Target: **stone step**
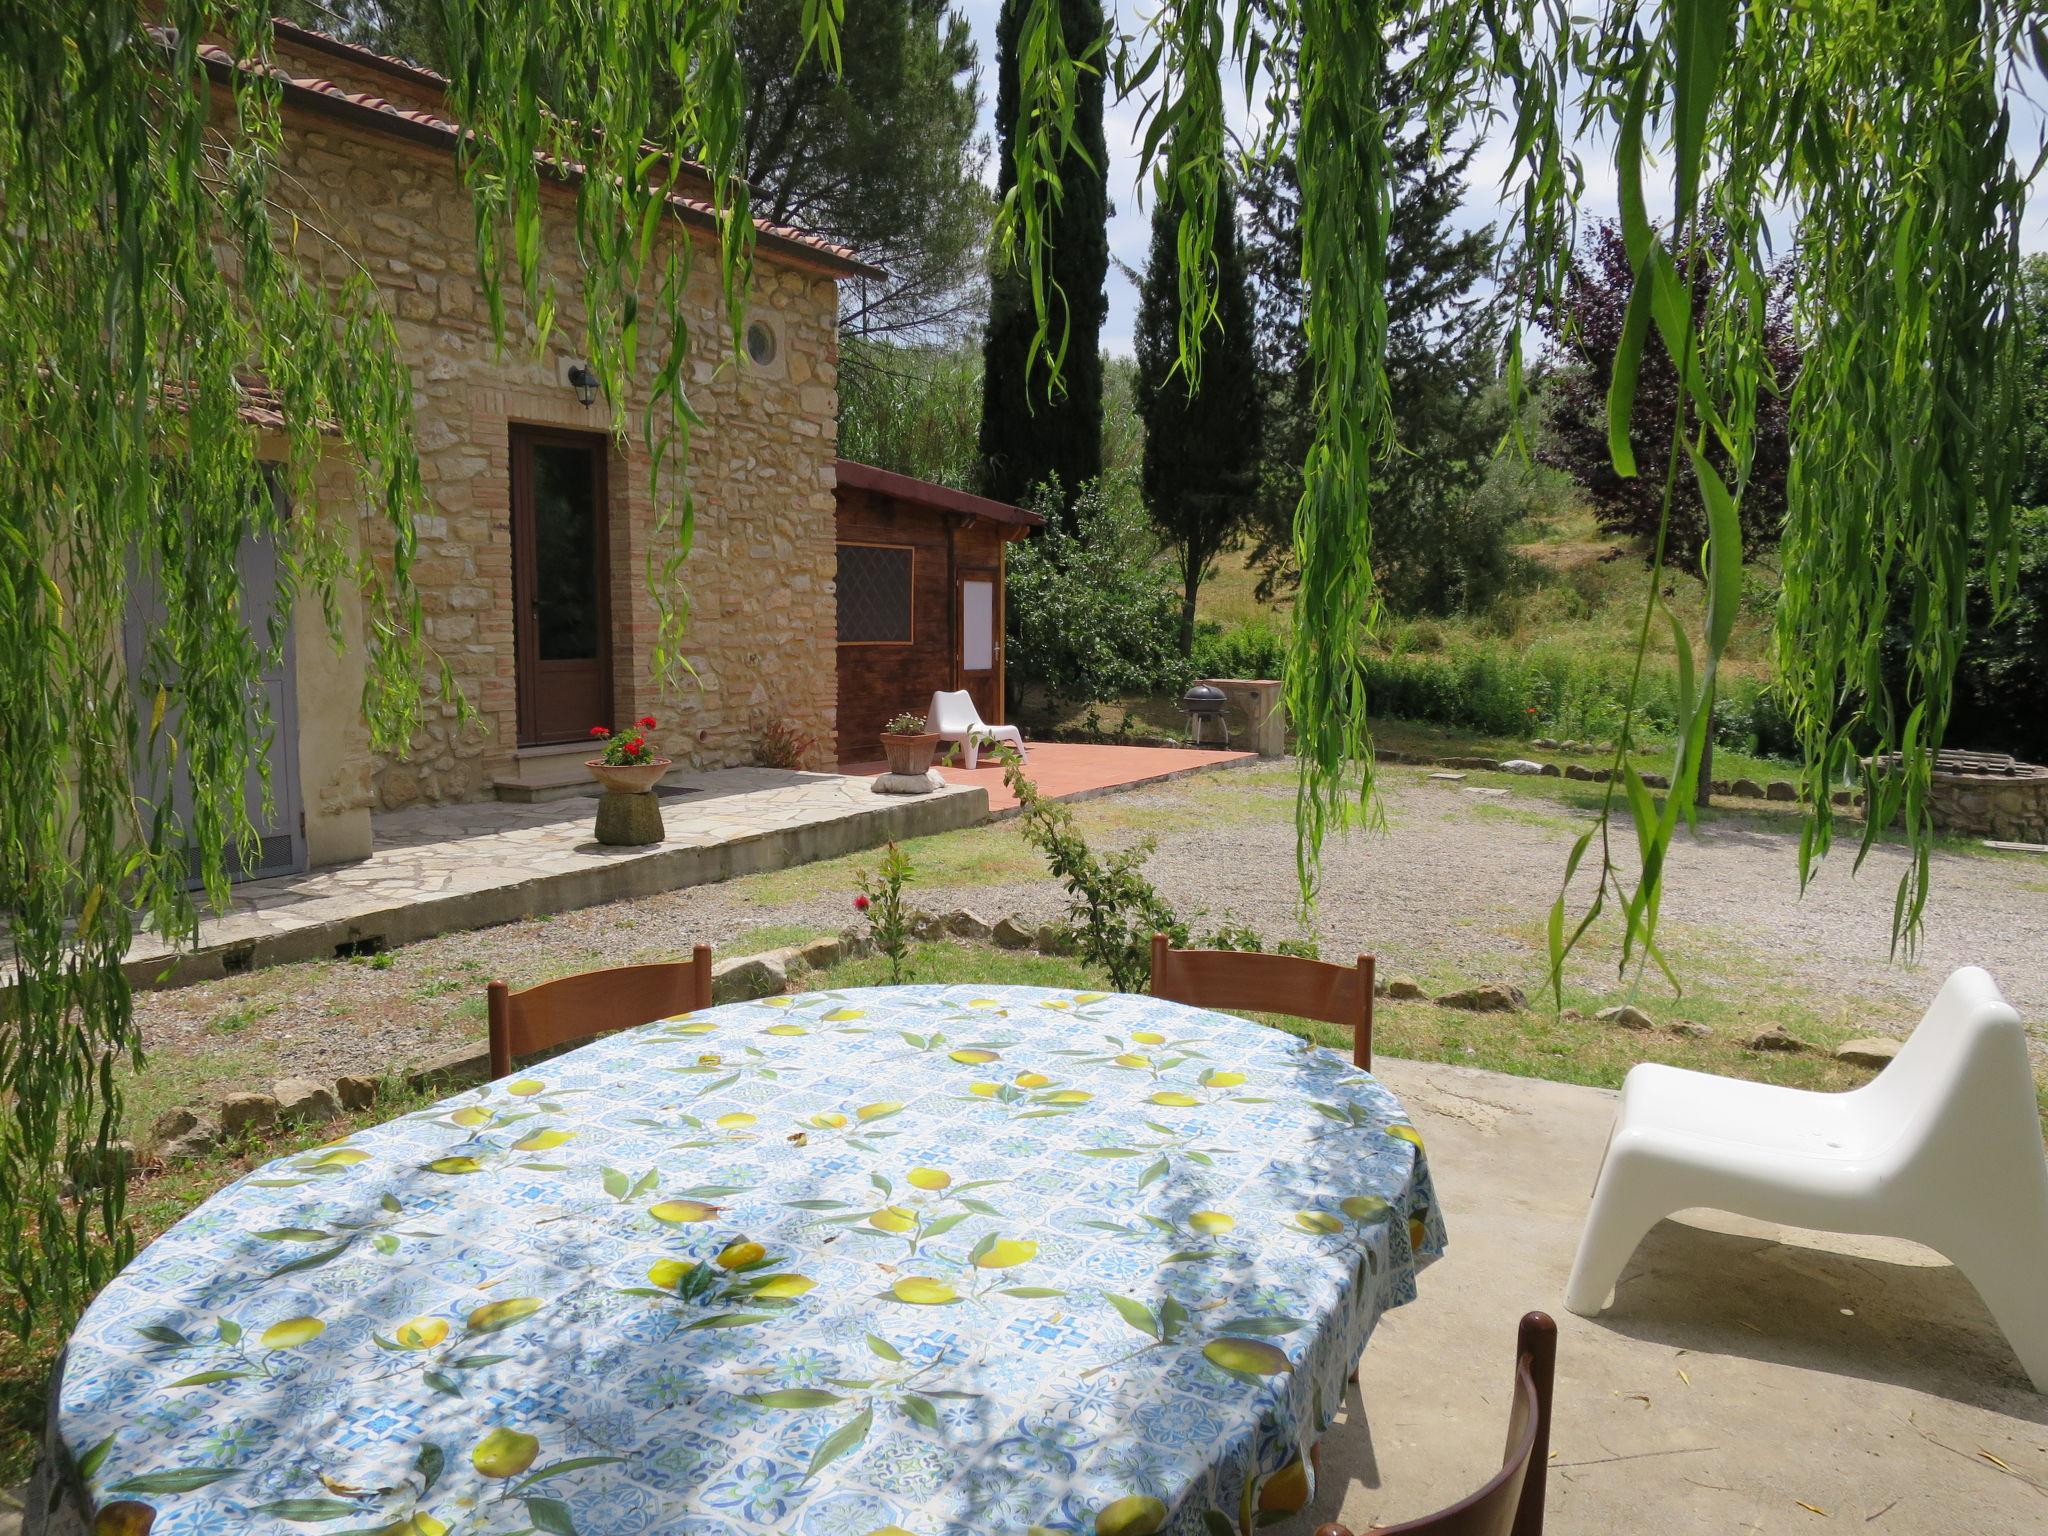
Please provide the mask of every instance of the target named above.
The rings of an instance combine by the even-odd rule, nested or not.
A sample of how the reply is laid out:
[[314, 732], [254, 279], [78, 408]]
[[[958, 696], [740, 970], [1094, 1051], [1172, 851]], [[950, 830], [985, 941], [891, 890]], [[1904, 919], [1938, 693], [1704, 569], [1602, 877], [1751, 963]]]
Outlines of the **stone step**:
[[537, 803], [579, 796], [598, 797], [603, 791], [583, 764], [593, 754], [589, 744], [580, 742], [555, 746], [519, 749], [511, 772], [493, 776], [492, 787], [498, 801], [513, 803]]
[[537, 803], [581, 796], [598, 797], [603, 791], [578, 762], [574, 766], [573, 778], [565, 771], [547, 776], [499, 775], [492, 778], [492, 787], [496, 798], [501, 802], [516, 803]]

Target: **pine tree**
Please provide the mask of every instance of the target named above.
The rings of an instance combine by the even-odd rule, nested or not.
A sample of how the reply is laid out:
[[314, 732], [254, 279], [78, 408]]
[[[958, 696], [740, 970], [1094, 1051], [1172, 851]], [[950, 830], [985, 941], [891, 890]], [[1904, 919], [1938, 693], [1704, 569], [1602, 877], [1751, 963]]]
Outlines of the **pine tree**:
[[[1074, 131], [1079, 145], [1060, 166], [1062, 197], [1049, 219], [1052, 326], [1055, 345], [1064, 327], [1066, 344], [1058, 394], [1050, 399], [1048, 362], [1043, 356], [1027, 370], [1027, 357], [1037, 326], [1028, 278], [1018, 270], [997, 271], [992, 278], [984, 352], [983, 408], [980, 437], [984, 492], [999, 500], [1018, 502], [1038, 483], [1056, 477], [1069, 504], [1079, 486], [1102, 472], [1102, 375], [1100, 333], [1106, 310], [1108, 200], [1103, 176], [1108, 163], [1103, 132], [1104, 88], [1100, 52], [1089, 53], [1105, 30], [1101, 0], [1058, 0], [1067, 50], [1088, 64], [1079, 77]], [[1000, 196], [1015, 185], [1014, 144], [1018, 126], [1018, 37], [1031, 0], [1005, 0], [997, 25], [997, 143]]]
[[[1497, 332], [1485, 310], [1482, 285], [1491, 273], [1492, 227], [1461, 230], [1454, 226], [1475, 145], [1439, 154], [1418, 105], [1408, 100], [1403, 74], [1396, 70], [1387, 81], [1403, 129], [1388, 147], [1394, 187], [1387, 276], [1387, 357], [1396, 447], [1376, 476], [1372, 491], [1373, 569], [1384, 597], [1395, 609], [1443, 611], [1481, 600], [1505, 581], [1509, 563], [1501, 511], [1474, 499], [1507, 423], [1494, 383]], [[1261, 596], [1291, 588], [1295, 581], [1292, 521], [1302, 490], [1301, 470], [1313, 433], [1313, 380], [1303, 328], [1299, 188], [1292, 151], [1259, 168], [1246, 183], [1247, 263], [1256, 291], [1266, 410], [1265, 450], [1252, 562], [1262, 567]]]
[[1204, 337], [1195, 391], [1190, 395], [1186, 373], [1178, 370], [1180, 315], [1178, 238], [1182, 209], [1163, 199], [1154, 209], [1150, 252], [1142, 286], [1136, 334], [1135, 404], [1145, 429], [1141, 485], [1151, 521], [1176, 551], [1182, 586], [1179, 644], [1182, 656], [1191, 654], [1198, 592], [1214, 560], [1243, 527], [1256, 504], [1261, 458], [1261, 388], [1256, 359], [1252, 300], [1239, 242], [1234, 191], [1226, 186], [1218, 199], [1213, 234], [1218, 323]]

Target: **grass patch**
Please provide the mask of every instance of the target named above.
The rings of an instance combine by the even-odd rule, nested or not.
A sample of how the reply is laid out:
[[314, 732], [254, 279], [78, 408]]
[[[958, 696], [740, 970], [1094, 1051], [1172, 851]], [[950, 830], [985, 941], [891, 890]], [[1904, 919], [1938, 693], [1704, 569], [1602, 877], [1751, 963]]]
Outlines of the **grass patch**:
[[832, 936], [833, 931], [820, 926], [795, 924], [769, 924], [747, 929], [718, 946], [729, 955], [745, 955], [783, 948], [799, 947], [819, 937]]
[[[1291, 818], [1295, 780], [1292, 766], [1235, 769], [1190, 777], [1141, 796], [1111, 794], [1072, 805], [1077, 824], [1090, 841], [1112, 849], [1144, 836], [1159, 836], [1272, 817]], [[911, 900], [916, 905], [918, 891], [1034, 883], [1046, 879], [1044, 859], [1023, 841], [1018, 824], [1007, 821], [912, 839], [902, 845], [915, 869]], [[850, 914], [858, 870], [876, 868], [881, 850], [868, 851], [745, 877], [730, 883], [732, 891], [748, 900], [771, 906], [843, 896]], [[720, 947], [736, 954], [755, 947], [778, 947], [749, 937]], [[797, 932], [808, 938], [827, 930], [783, 925], [755, 932]]]
[[[1376, 748], [1422, 755], [1487, 757], [1496, 760], [1523, 757], [1564, 766], [1575, 763], [1591, 769], [1612, 767], [1613, 753], [1585, 743], [1570, 751], [1534, 748], [1529, 740], [1461, 731], [1430, 724], [1400, 720], [1375, 720], [1371, 729]], [[1711, 775], [1718, 780], [1752, 779], [1759, 783], [1795, 777], [1799, 765], [1788, 760], [1760, 756], [1716, 746]], [[1640, 772], [1668, 773], [1672, 765], [1669, 745], [1659, 744], [1633, 751], [1630, 760]]]
[[238, 1038], [203, 1051], [164, 1050], [152, 1054], [139, 1075], [122, 1069], [124, 1135], [139, 1142], [146, 1139], [157, 1116], [174, 1105], [212, 1102], [218, 1095], [221, 1084], [239, 1081], [267, 1081], [279, 1075], [274, 1047], [260, 1039]]
[[[1020, 883], [1043, 876], [1043, 862], [1023, 842], [1012, 822], [912, 839], [902, 845], [913, 861], [918, 886], [969, 886]], [[843, 895], [850, 913], [858, 869], [877, 867], [881, 850], [868, 851], [741, 878], [730, 885], [737, 896], [774, 906]]]
[[250, 999], [239, 1002], [218, 1012], [208, 1021], [207, 1028], [217, 1034], [237, 1034], [248, 1026], [276, 1012], [278, 1004], [272, 1001]]
[[1474, 813], [1481, 821], [1509, 822], [1551, 830], [1572, 832], [1578, 830], [1578, 823], [1570, 817], [1545, 813], [1490, 800], [1477, 800], [1472, 807]]
[[[1099, 988], [1104, 984], [1078, 958], [1040, 955], [1032, 951], [1010, 951], [951, 940], [913, 944], [904, 977], [905, 983], [1028, 985], [1081, 989]], [[803, 990], [813, 992], [890, 984], [889, 963], [884, 955], [868, 955], [847, 960], [808, 977]]]
[[[1742, 974], [1692, 980], [1684, 998], [1640, 1000], [1660, 1026], [1647, 1032], [1623, 1029], [1595, 1018], [1600, 1009], [1632, 999], [1621, 990], [1566, 986], [1562, 1010], [1552, 1011], [1546, 996], [1522, 1011], [1485, 1014], [1441, 1007], [1433, 1002], [1376, 1000], [1375, 1053], [1382, 1056], [1476, 1067], [1506, 1074], [1617, 1089], [1633, 1065], [1648, 1060], [1720, 1075], [1816, 1091], [1843, 1091], [1870, 1081], [1873, 1071], [1834, 1060], [1833, 1048], [1868, 1031], [1868, 1011], [1853, 999], [1822, 999], [1793, 984]], [[948, 941], [913, 945], [905, 981], [935, 984], [1033, 985], [1082, 989], [1105, 987], [1105, 980], [1076, 958], [1035, 955]], [[888, 984], [887, 959], [871, 955], [843, 962], [808, 979], [810, 991]], [[1259, 1021], [1332, 1048], [1349, 1049], [1349, 1034], [1338, 1027], [1276, 1015], [1250, 1015]], [[1746, 1043], [1767, 1026], [1778, 1026], [1811, 1048], [1803, 1054], [1749, 1050]], [[1439, 996], [1473, 983], [1471, 975], [1443, 970], [1420, 977], [1428, 991]], [[1711, 1031], [1695, 1039], [1671, 1028], [1682, 1019]], [[2037, 1071], [2037, 1094], [2048, 1117], [2048, 1078]]]

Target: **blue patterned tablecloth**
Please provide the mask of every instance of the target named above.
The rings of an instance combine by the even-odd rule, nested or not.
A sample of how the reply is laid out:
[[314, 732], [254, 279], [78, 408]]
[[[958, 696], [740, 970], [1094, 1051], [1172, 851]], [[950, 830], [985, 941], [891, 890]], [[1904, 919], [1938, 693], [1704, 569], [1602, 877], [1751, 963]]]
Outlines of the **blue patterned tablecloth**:
[[114, 1532], [446, 1536], [539, 1531], [554, 1536], [966, 1536], [1247, 1532], [1308, 1500], [1312, 1447], [1383, 1310], [1414, 1298], [1416, 1273], [1445, 1243], [1420, 1140], [1393, 1095], [1342, 1056], [1243, 1020], [1138, 996], [965, 985], [812, 993], [724, 1007], [611, 1036], [522, 1074], [256, 1172], [215, 1196], [143, 1252], [87, 1313], [67, 1352], [57, 1420], [89, 1510]]

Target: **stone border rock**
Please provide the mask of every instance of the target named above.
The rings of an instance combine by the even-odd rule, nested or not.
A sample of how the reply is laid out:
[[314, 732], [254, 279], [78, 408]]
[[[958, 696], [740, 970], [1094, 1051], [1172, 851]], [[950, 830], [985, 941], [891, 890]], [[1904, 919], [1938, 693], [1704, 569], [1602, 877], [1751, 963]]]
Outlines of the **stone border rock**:
[[[1504, 760], [1472, 756], [1438, 754], [1382, 749], [1375, 751], [1376, 761], [1394, 764], [1560, 778], [1581, 782], [1606, 783], [1612, 776], [1612, 769], [1515, 758]], [[1790, 781], [1774, 780], [1761, 784], [1746, 778], [1711, 781], [1711, 792], [1716, 796], [1757, 799], [1773, 802], [1796, 803], [1800, 800], [1799, 787]], [[1835, 791], [1831, 802], [1841, 808], [1857, 808], [1863, 802], [1860, 794], [1847, 790]], [[1669, 789], [1669, 776], [1653, 772], [1640, 774], [1643, 784], [1650, 789]], [[1530, 743], [1536, 750], [1565, 750], [1579, 744], [1540, 740]]]

